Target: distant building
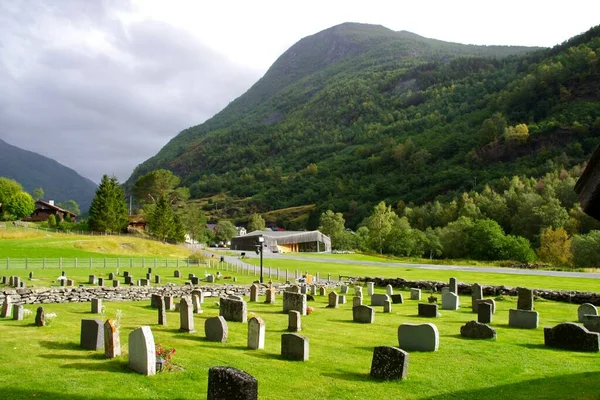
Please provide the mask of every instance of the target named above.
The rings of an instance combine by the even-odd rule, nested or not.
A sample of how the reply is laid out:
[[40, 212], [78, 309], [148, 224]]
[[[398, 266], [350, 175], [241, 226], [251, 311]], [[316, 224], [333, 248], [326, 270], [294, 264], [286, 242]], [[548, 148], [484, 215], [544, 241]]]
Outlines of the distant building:
[[264, 237], [264, 251], [277, 253], [298, 252], [331, 252], [331, 241], [329, 237], [316, 230], [314, 231], [276, 231], [266, 230], [264, 231], [254, 231], [242, 236], [237, 236], [232, 239], [230, 248], [233, 250], [239, 250], [252, 251], [256, 249], [255, 245], [258, 244], [258, 236]]
[[243, 236], [247, 234], [247, 232], [246, 228], [242, 227], [236, 227], [237, 235], [238, 236]]
[[131, 233], [138, 232], [145, 232], [147, 223], [145, 219], [142, 215], [130, 215], [128, 218], [128, 222], [127, 231]]
[[210, 225], [208, 222], [205, 226], [207, 230], [212, 231], [210, 232], [215, 232], [215, 231], [217, 224], [210, 223]]
[[67, 215], [71, 215], [71, 221], [74, 223], [78, 215], [70, 211], [57, 206], [54, 204], [54, 200], [48, 200], [47, 202], [42, 200], [37, 200], [35, 203], [35, 209], [31, 216], [23, 218], [23, 221], [33, 221], [31, 222], [40, 221], [47, 221], [50, 215], [55, 215], [57, 221], [63, 221]]

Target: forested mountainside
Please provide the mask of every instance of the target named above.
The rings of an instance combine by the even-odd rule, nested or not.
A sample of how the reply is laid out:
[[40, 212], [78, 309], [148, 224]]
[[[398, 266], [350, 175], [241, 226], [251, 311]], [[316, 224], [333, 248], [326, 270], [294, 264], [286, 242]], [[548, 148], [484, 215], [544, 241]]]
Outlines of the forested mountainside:
[[90, 180], [79, 175], [76, 171], [61, 164], [54, 160], [36, 153], [8, 144], [0, 139], [0, 175], [15, 180], [20, 183], [27, 192], [32, 193], [35, 188], [43, 188], [45, 200], [54, 200], [58, 203], [73, 200], [78, 203], [82, 212], [87, 212], [97, 187], [95, 183]]
[[342, 24], [301, 40], [284, 53], [254, 86], [207, 122], [181, 132], [156, 155], [137, 167], [127, 184], [129, 188], [138, 177], [154, 169], [167, 168], [180, 177], [196, 199], [222, 193], [233, 199], [245, 198], [252, 210], [261, 211], [316, 203], [316, 212], [329, 209], [344, 213], [351, 227], [360, 222], [379, 201], [421, 204], [437, 199], [445, 201], [474, 188], [480, 190], [515, 175], [540, 177], [560, 167], [569, 168], [585, 162], [600, 140], [600, 25], [551, 49], [465, 45], [424, 38], [408, 32], [394, 32], [378, 25]]

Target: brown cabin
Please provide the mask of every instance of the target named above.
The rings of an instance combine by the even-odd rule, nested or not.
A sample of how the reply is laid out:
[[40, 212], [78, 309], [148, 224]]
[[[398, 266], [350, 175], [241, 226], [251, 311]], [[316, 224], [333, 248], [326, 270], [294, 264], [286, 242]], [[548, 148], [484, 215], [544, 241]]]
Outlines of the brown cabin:
[[132, 233], [136, 231], [145, 231], [146, 227], [146, 222], [144, 217], [140, 215], [130, 215], [128, 224], [127, 229], [128, 232]]
[[55, 215], [57, 221], [63, 221], [66, 215], [69, 214], [71, 217], [71, 221], [74, 223], [78, 215], [70, 211], [62, 208], [55, 205], [53, 200], [44, 201], [42, 200], [37, 200], [35, 204], [35, 209], [32, 215], [28, 217], [23, 218], [23, 221], [30, 221], [34, 222], [39, 221], [47, 221], [50, 215]]

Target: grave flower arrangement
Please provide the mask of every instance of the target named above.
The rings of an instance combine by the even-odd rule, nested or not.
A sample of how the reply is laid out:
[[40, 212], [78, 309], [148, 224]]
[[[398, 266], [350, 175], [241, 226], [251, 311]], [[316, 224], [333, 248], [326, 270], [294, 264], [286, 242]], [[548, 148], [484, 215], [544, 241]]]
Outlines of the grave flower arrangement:
[[45, 316], [45, 323], [47, 326], [51, 324], [52, 320], [57, 317], [57, 314], [54, 312], [50, 313], [46, 313]]
[[176, 353], [176, 348], [168, 348], [164, 347], [159, 343], [157, 343], [156, 346], [157, 370], [158, 371], [165, 370], [169, 370], [172, 366], [171, 360], [172, 356]]

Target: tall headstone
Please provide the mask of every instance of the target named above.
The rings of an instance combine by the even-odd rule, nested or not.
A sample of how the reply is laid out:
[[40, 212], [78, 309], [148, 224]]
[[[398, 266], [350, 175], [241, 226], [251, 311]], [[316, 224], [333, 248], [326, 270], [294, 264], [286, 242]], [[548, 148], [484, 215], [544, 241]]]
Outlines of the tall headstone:
[[378, 346], [374, 348], [370, 374], [372, 377], [385, 380], [397, 380], [406, 378], [408, 365], [409, 355], [407, 352], [398, 348], [389, 346]]
[[524, 288], [518, 288], [518, 292], [517, 309], [519, 310], [534, 311], [534, 297], [533, 290]]
[[104, 278], [99, 278], [97, 279], [98, 285], [99, 287], [103, 287], [104, 285], [104, 280], [105, 282]]
[[250, 302], [257, 302], [258, 300], [258, 287], [256, 284], [252, 284], [250, 287]]
[[578, 308], [578, 322], [585, 322], [586, 318], [584, 317], [587, 315], [598, 315], [598, 311], [596, 307], [592, 304], [588, 303], [583, 303], [585, 304], [581, 304]]
[[13, 306], [12, 314], [13, 320], [23, 320], [24, 314], [24, 309], [23, 305], [19, 305], [15, 304]]
[[442, 294], [442, 309], [447, 310], [457, 310], [459, 307], [459, 299], [458, 295], [448, 290], [449, 291], [444, 291]]
[[372, 296], [374, 293], [374, 282], [366, 282], [367, 291], [367, 295], [370, 296]]
[[417, 288], [411, 288], [410, 295], [410, 299], [413, 300], [421, 300], [421, 290]]
[[0, 317], [5, 318], [10, 318], [12, 315], [12, 302], [10, 296], [6, 296], [3, 303], [1, 312]]
[[472, 312], [477, 313], [478, 309], [478, 301], [482, 299], [483, 297], [482, 287], [479, 284], [475, 283], [471, 286]]
[[383, 312], [386, 313], [391, 313], [392, 311], [392, 302], [388, 300], [387, 299], [384, 303], [383, 308]]
[[209, 368], [208, 382], [207, 400], [258, 400], [258, 380], [245, 372], [231, 367], [218, 366]]
[[89, 275], [88, 280], [88, 284], [96, 284], [97, 277], [94, 275]]
[[210, 341], [225, 343], [227, 341], [228, 333], [228, 328], [227, 321], [221, 316], [206, 319], [205, 324], [205, 335], [207, 340]]
[[313, 296], [317, 295], [317, 286], [313, 284], [313, 285], [310, 286], [310, 294]]
[[319, 295], [321, 296], [325, 296], [326, 294], [326, 288], [322, 286], [320, 287], [319, 288]]
[[41, 306], [37, 308], [35, 320], [35, 325], [38, 326], [45, 326], [46, 322], [45, 321], [45, 317], [44, 308]]
[[344, 284], [340, 286], [340, 293], [343, 294], [347, 294], [348, 292], [348, 286]]
[[160, 284], [161, 282], [161, 276], [159, 275], [155, 275], [155, 282], [156, 284]]
[[488, 303], [479, 303], [478, 308], [478, 320], [477, 320], [479, 323], [488, 324], [492, 322], [492, 315], [493, 317], [492, 308], [492, 304]]
[[306, 315], [306, 294], [300, 294], [288, 292], [283, 292], [283, 312], [287, 314], [290, 311], [294, 310], [299, 311], [302, 315]]
[[114, 320], [108, 319], [104, 324], [104, 343], [105, 357], [110, 358], [114, 358], [121, 355], [121, 351], [120, 336], [119, 327]]
[[261, 317], [256, 316], [251, 318], [248, 322], [248, 348], [253, 349], [264, 349], [265, 333], [265, 324]]
[[128, 354], [129, 352], [129, 368], [143, 375], [156, 375], [156, 358], [154, 337], [149, 326], [143, 326], [132, 331], [129, 335]]
[[301, 314], [297, 311], [293, 310], [288, 313], [288, 326], [287, 330], [290, 332], [297, 332], [301, 331]]
[[339, 297], [337, 293], [333, 291], [329, 293], [328, 298], [328, 308], [338, 308]]
[[391, 284], [388, 284], [386, 287], [386, 293], [388, 296], [392, 296], [394, 293], [393, 288]]
[[357, 296], [362, 297], [363, 295], [363, 287], [358, 285], [357, 284], [354, 288], [354, 295]]
[[406, 351], [437, 351], [439, 346], [439, 333], [437, 327], [433, 324], [428, 323], [424, 324], [401, 324], [398, 329], [398, 337], [399, 345], [398, 347]]
[[91, 313], [96, 314], [101, 314], [102, 312], [103, 305], [102, 304], [102, 299], [98, 298], [93, 298], [91, 301]]
[[292, 333], [287, 333], [281, 335], [281, 354], [284, 359], [296, 361], [307, 361], [309, 358], [309, 344], [308, 339], [298, 334]]
[[353, 307], [359, 306], [362, 305], [362, 297], [360, 296], [354, 296], [353, 299]]
[[591, 352], [600, 352], [600, 334], [596, 332], [591, 332], [587, 329], [575, 323], [570, 322], [567, 322], [556, 325], [555, 327], [544, 327], [544, 343], [546, 346], [574, 351]]
[[528, 329], [535, 329], [538, 327], [539, 319], [539, 315], [537, 311], [532, 311], [513, 309], [509, 309], [509, 326], [517, 328]]
[[245, 301], [241, 300], [226, 298], [220, 298], [220, 308], [219, 315], [223, 317], [227, 321], [247, 323], [247, 305]]
[[179, 305], [180, 317], [180, 331], [185, 332], [195, 332], [194, 325], [193, 310], [192, 299], [188, 296], [183, 296], [180, 301]]
[[119, 287], [120, 285], [120, 281], [116, 280], [113, 280], [113, 287]]
[[600, 333], [600, 316], [596, 315], [585, 314], [585, 318], [584, 323], [584, 327], [590, 331]]
[[167, 311], [173, 311], [175, 308], [174, 297], [169, 295], [165, 296], [163, 296], [165, 304], [165, 307]]
[[356, 306], [352, 308], [353, 315], [353, 321], [360, 323], [374, 323], [375, 315], [375, 310], [371, 307], [364, 305]]
[[270, 304], [274, 304], [276, 301], [276, 293], [274, 288], [268, 288], [265, 292], [265, 302], [263, 303]]
[[449, 281], [449, 291], [453, 293], [458, 295], [458, 290], [457, 279], [453, 277], [451, 277]]
[[158, 306], [158, 325], [166, 326], [167, 324], [167, 318], [165, 300], [163, 296], [160, 296], [160, 298]]
[[152, 294], [151, 297], [151, 307], [154, 308], [158, 308], [162, 296], [159, 294]]
[[80, 347], [84, 349], [93, 350], [104, 350], [104, 333], [103, 324], [101, 320], [95, 320], [85, 319], [81, 321], [80, 338]]
[[196, 314], [202, 314], [203, 312], [201, 304], [201, 297], [203, 296], [201, 291], [197, 290], [193, 290], [191, 293], [193, 306], [193, 312]]

